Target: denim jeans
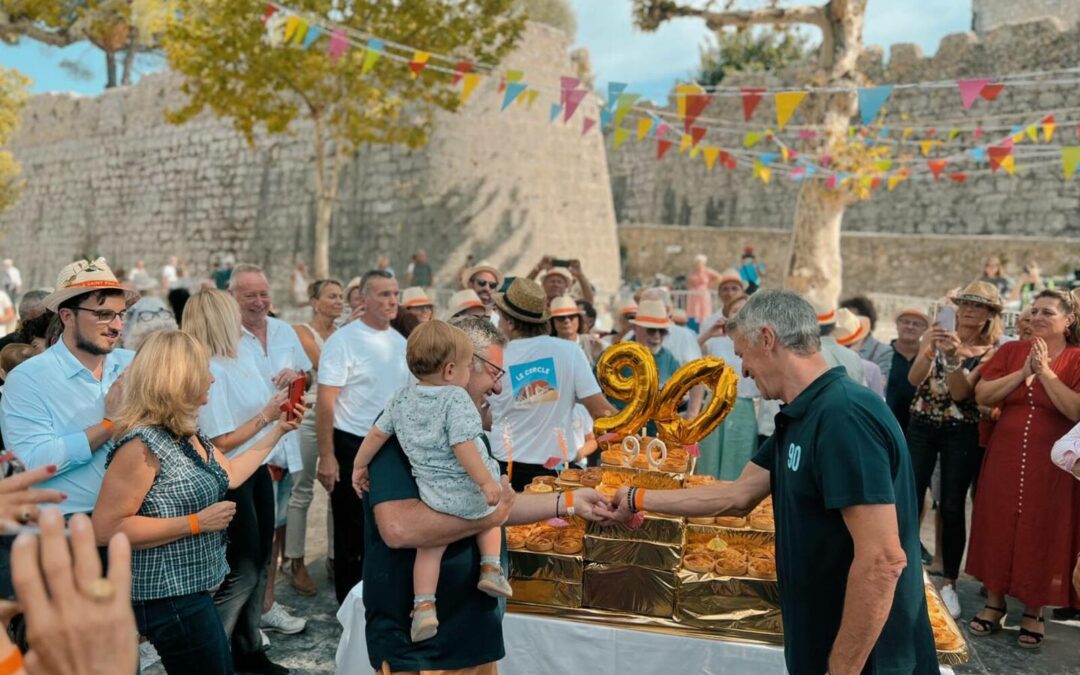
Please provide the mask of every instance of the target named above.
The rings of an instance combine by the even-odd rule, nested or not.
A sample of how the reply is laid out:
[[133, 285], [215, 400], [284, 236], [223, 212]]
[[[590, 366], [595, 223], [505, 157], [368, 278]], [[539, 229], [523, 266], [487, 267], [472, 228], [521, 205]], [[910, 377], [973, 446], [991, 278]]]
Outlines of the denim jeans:
[[262, 650], [259, 628], [273, 538], [275, 511], [273, 482], [268, 469], [264, 466], [256, 470], [253, 476], [238, 488], [227, 492], [224, 500], [236, 502], [236, 513], [227, 530], [228, 538], [226, 556], [230, 571], [213, 597], [226, 634], [230, 636], [234, 654], [239, 658]]
[[139, 632], [148, 639], [158, 652], [166, 672], [172, 675], [186, 675], [192, 673], [203, 675], [233, 675], [233, 666], [228, 639], [212, 598], [208, 591], [188, 595], [145, 601], [134, 602], [133, 607]]

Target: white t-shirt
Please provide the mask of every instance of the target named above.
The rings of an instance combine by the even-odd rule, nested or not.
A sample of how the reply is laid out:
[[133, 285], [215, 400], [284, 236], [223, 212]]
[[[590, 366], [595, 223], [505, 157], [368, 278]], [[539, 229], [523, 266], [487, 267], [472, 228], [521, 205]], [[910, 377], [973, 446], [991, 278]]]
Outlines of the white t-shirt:
[[373, 423], [397, 390], [407, 385], [411, 377], [406, 360], [406, 340], [395, 329], [375, 330], [360, 320], [356, 320], [339, 329], [328, 338], [321, 353], [318, 371], [318, 384], [341, 388], [334, 410], [334, 428], [362, 437], [368, 434]]
[[697, 340], [698, 334], [686, 327], [675, 324], [671, 326], [663, 344], [672, 354], [681, 365], [702, 358], [702, 352]]
[[[9, 295], [4, 291], [0, 289], [0, 315], [14, 309], [14, 305]], [[14, 331], [17, 323], [17, 317], [13, 315], [13, 317], [9, 322], [0, 324], [0, 338]]]
[[[200, 409], [198, 420], [199, 427], [208, 437], [212, 438], [232, 432], [256, 416], [274, 395], [274, 389], [269, 380], [262, 378], [253, 361], [241, 354], [235, 359], [212, 357], [210, 365], [211, 372], [215, 380], [210, 389], [207, 404]], [[244, 444], [226, 453], [230, 459], [241, 455], [254, 445], [274, 427], [270, 423]], [[278, 444], [279, 449], [285, 442], [284, 438]], [[285, 438], [297, 436], [294, 432], [289, 434]]]
[[165, 284], [167, 289], [171, 289], [175, 288], [178, 279], [178, 275], [176, 267], [169, 264], [167, 264], [162, 267], [160, 278]]
[[[593, 432], [594, 422], [584, 405], [578, 404], [574, 406], [572, 430], [574, 439], [569, 451], [572, 456], [585, 445], [587, 436]], [[581, 463], [585, 464], [584, 458]]]
[[[561, 429], [568, 445], [574, 442], [574, 407], [579, 401], [602, 392], [584, 353], [576, 342], [548, 336], [511, 340], [504, 352], [504, 365], [506, 372], [502, 381], [502, 393], [489, 398], [494, 425], [490, 434], [493, 455], [504, 463], [508, 458], [503, 439], [503, 429], [509, 424], [515, 463], [542, 464], [552, 457], [563, 457], [555, 430]], [[568, 448], [571, 456], [576, 449]]]

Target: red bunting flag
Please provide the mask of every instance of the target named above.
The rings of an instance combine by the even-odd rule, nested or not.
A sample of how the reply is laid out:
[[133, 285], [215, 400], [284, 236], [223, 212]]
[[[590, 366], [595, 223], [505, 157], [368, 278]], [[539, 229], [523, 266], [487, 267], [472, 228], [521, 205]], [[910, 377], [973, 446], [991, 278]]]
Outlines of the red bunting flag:
[[686, 114], [684, 121], [684, 128], [688, 133], [692, 133], [692, 128], [693, 123], [701, 114], [712, 100], [712, 96], [704, 94], [691, 94], [686, 96], [685, 105]]
[[946, 160], [942, 159], [937, 160], [928, 160], [927, 163], [935, 180], [938, 180], [946, 165]]
[[278, 11], [277, 7], [273, 5], [267, 5], [262, 20], [265, 25], [271, 17]]
[[967, 175], [964, 173], [957, 172], [959, 173], [951, 173], [948, 177], [954, 182], [959, 183], [963, 183], [966, 181]]
[[466, 74], [470, 73], [473, 69], [473, 65], [470, 61], [462, 60], [457, 63], [452, 80], [452, 85], [457, 85]]
[[987, 149], [989, 161], [992, 173], [996, 173], [997, 169], [1001, 167], [1003, 160], [1012, 153], [1012, 148], [1004, 146], [992, 146]]
[[657, 158], [658, 160], [662, 159], [667, 152], [673, 145], [673, 141], [668, 140], [664, 139], [659, 139], [657, 143]]
[[749, 121], [757, 107], [761, 101], [766, 90], [761, 88], [741, 88], [740, 92], [742, 99], [742, 104], [744, 115], [744, 120]]
[[733, 171], [737, 168], [737, 161], [734, 156], [728, 155], [726, 159], [722, 159], [724, 165], [728, 170]]
[[995, 84], [988, 84], [981, 89], [979, 94], [982, 99], [991, 101], [996, 99], [1004, 88], [1004, 84], [997, 83]]
[[693, 127], [689, 129], [692, 142], [692, 146], [696, 146], [704, 137], [706, 133], [706, 128], [702, 127]]

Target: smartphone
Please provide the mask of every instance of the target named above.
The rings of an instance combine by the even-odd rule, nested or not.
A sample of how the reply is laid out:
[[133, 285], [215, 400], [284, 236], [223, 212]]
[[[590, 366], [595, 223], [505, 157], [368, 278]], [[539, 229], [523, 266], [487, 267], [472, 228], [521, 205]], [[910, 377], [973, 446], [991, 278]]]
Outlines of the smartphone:
[[938, 323], [943, 330], [955, 332], [956, 328], [956, 308], [952, 305], [944, 305], [939, 310], [936, 319], [936, 323]]
[[572, 261], [569, 259], [552, 259], [552, 266], [557, 267], [570, 268]]
[[305, 392], [306, 380], [306, 376], [299, 376], [292, 381], [289, 387], [289, 395], [287, 401], [281, 405], [282, 412], [286, 413], [288, 421], [295, 419], [294, 409], [302, 400]]

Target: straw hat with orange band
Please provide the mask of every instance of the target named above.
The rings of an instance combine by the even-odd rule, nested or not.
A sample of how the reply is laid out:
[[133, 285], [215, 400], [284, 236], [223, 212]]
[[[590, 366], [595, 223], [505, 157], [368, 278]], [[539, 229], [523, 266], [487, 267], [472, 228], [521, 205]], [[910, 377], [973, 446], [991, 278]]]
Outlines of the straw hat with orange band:
[[551, 318], [575, 316], [580, 316], [583, 312], [572, 297], [565, 295], [553, 299], [549, 307], [549, 313]]
[[870, 320], [866, 317], [860, 317], [844, 307], [836, 312], [836, 324], [832, 334], [839, 345], [847, 347], [854, 347], [870, 333]]
[[109, 267], [104, 257], [93, 261], [83, 260], [77, 261], [64, 267], [58, 276], [56, 290], [44, 299], [43, 303], [48, 310], [56, 312], [61, 304], [75, 297], [103, 290], [122, 290], [129, 301], [139, 297], [135, 291], [122, 287]]
[[636, 317], [631, 319], [629, 323], [642, 328], [649, 328], [665, 330], [670, 330], [673, 323], [669, 317], [667, 310], [662, 301], [656, 300], [646, 300], [640, 303]]

